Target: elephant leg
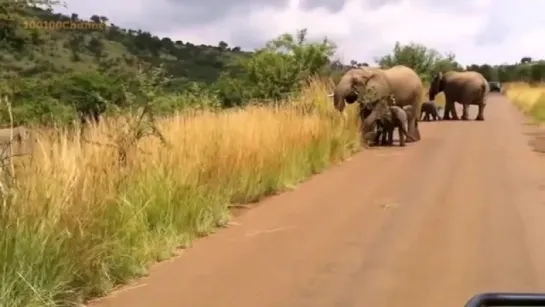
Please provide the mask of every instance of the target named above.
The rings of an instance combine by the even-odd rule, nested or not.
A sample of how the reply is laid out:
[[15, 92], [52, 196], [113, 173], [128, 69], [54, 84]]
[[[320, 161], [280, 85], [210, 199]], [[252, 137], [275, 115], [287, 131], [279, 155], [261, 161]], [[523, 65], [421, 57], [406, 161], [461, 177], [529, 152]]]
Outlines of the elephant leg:
[[475, 120], [480, 121], [484, 121], [484, 110], [486, 105], [482, 103], [481, 102], [478, 106], [478, 114]]
[[393, 144], [393, 137], [394, 127], [393, 127], [389, 129], [388, 128], [387, 144], [388, 146], [392, 146]]
[[413, 116], [409, 119], [408, 124], [408, 133], [412, 138], [412, 140], [410, 139], [407, 140], [407, 142], [413, 142], [418, 141], [421, 139], [419, 130], [417, 122], [418, 121], [417, 117]]
[[373, 145], [376, 146], [380, 145], [381, 143], [381, 137], [383, 134], [384, 133], [383, 128], [380, 122], [378, 120], [375, 125], [375, 131], [373, 141]]
[[368, 127], [366, 127], [364, 123], [365, 121], [365, 117], [362, 111], [362, 107], [360, 103], [360, 110], [359, 115], [360, 119], [359, 124], [359, 128], [361, 137], [361, 141], [364, 146], [368, 146], [371, 140], [371, 136], [374, 132], [374, 128], [377, 124], [374, 124], [372, 129], [368, 129]]
[[405, 136], [407, 131], [405, 130], [405, 126], [406, 125], [402, 124], [398, 127], [399, 145], [402, 147], [406, 146], [405, 141]]
[[385, 127], [384, 127], [382, 136], [381, 143], [384, 147], [385, 146], [389, 145], [389, 139], [388, 141], [389, 133], [389, 129], [388, 129]]
[[373, 145], [377, 146], [380, 145], [381, 142], [380, 141], [381, 135], [383, 134], [380, 130], [376, 132], [374, 137], [373, 144]]
[[421, 139], [420, 133], [418, 125], [418, 117], [413, 115], [414, 116], [410, 116], [408, 122], [408, 133], [412, 138], [412, 140], [407, 140], [407, 142], [411, 142], [418, 141]]
[[465, 121], [467, 121], [469, 118], [468, 112], [469, 106], [469, 104], [465, 103], [463, 105], [463, 111], [461, 119]]
[[458, 115], [458, 113], [456, 111], [456, 106], [455, 101], [451, 101], [447, 103], [450, 105], [449, 109], [452, 116], [450, 119], [453, 120], [459, 120]]
[[448, 101], [445, 103], [445, 107], [443, 113], [443, 120], [448, 120], [452, 119], [449, 117], [451, 116], [450, 109], [451, 107], [449, 102]]

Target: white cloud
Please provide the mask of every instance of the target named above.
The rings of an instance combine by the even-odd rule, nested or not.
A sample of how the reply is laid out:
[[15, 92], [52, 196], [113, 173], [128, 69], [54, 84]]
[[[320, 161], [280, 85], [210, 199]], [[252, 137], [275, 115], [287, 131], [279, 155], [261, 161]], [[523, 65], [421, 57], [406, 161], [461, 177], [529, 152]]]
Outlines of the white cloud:
[[129, 5], [122, 2], [99, 0], [94, 1], [80, 0], [68, 0], [68, 8], [60, 11], [77, 13], [84, 18], [94, 14], [105, 15], [114, 23], [127, 28], [138, 27], [144, 30], [153, 30], [158, 36], [168, 36], [175, 40], [189, 41], [198, 44], [216, 44], [222, 40], [233, 46], [237, 45], [250, 50], [257, 47], [265, 41], [285, 32], [293, 33], [295, 29], [308, 28], [310, 36], [319, 38], [327, 35], [339, 45], [338, 54], [345, 61], [354, 60], [372, 62], [374, 57], [382, 55], [391, 50], [396, 40], [405, 43], [413, 41], [435, 48], [442, 52], [454, 52], [461, 64], [482, 63], [496, 64], [517, 62], [524, 56], [540, 58], [545, 56], [545, 18], [541, 17], [545, 9], [545, 0], [519, 0], [515, 2], [507, 0], [385, 0], [377, 5], [368, 6], [370, 0], [347, 0], [339, 11], [332, 12], [325, 7], [308, 5], [303, 9], [300, 0], [289, 0], [289, 4], [258, 8], [225, 10], [226, 14], [214, 16], [211, 20], [193, 24], [176, 17], [187, 1], [177, 4], [172, 0], [133, 0]]

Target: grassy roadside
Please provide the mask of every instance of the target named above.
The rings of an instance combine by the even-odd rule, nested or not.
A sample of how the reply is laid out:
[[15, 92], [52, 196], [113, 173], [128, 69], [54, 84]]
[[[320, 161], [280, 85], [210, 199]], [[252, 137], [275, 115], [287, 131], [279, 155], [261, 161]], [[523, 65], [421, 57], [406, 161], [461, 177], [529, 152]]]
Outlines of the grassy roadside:
[[524, 83], [510, 83], [505, 85], [505, 92], [507, 97], [520, 109], [526, 114], [531, 116], [535, 121], [541, 123], [545, 122], [545, 84], [531, 85]]
[[249, 202], [292, 186], [358, 150], [359, 145], [354, 106], [349, 121], [342, 121], [332, 108], [327, 84], [313, 83], [301, 96], [283, 107], [255, 107], [219, 113], [201, 111], [194, 114], [181, 114], [160, 122], [160, 128], [173, 147], [166, 148], [156, 139], [144, 139], [140, 145], [141, 151], [131, 153], [129, 166], [120, 167], [114, 147], [102, 146], [123, 128], [121, 120], [105, 123], [89, 132], [89, 136], [96, 144], [81, 144], [62, 131], [43, 135], [38, 142], [38, 150], [32, 159], [20, 158], [16, 166], [16, 181], [12, 187], [2, 186], [2, 206], [0, 210], [0, 269], [0, 306], [45, 306], [74, 305], [86, 298], [110, 292], [114, 286], [146, 273], [146, 267], [155, 261], [169, 258], [176, 247], [189, 245], [192, 239], [206, 234], [226, 223], [229, 217], [229, 204]]

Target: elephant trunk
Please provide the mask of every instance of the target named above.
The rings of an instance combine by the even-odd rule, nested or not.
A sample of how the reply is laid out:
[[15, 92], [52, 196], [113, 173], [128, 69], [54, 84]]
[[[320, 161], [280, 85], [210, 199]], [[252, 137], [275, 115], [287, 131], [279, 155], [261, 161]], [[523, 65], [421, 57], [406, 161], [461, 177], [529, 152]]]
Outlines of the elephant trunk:
[[368, 137], [373, 131], [375, 127], [376, 123], [378, 119], [377, 113], [373, 110], [363, 121], [362, 124], [362, 133], [365, 138], [368, 139]]
[[434, 101], [435, 97], [438, 93], [436, 89], [434, 88], [436, 87], [430, 87], [430, 89], [428, 95], [429, 101]]
[[334, 90], [333, 95], [333, 97], [334, 105], [337, 110], [342, 113], [344, 111], [346, 104], [345, 106], [345, 101], [346, 97], [352, 93], [353, 93], [353, 91], [350, 80], [346, 80], [342, 79], [339, 83]]
[[440, 75], [434, 77], [430, 85], [429, 91], [428, 93], [429, 97], [429, 101], [434, 101], [436, 95], [443, 91], [444, 83], [443, 77], [440, 73]]

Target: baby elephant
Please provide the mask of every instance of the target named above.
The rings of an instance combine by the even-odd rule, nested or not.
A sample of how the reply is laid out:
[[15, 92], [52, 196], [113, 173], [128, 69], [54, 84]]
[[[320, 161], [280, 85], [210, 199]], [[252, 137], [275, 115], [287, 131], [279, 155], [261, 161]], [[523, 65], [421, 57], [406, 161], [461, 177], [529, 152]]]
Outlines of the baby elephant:
[[[401, 107], [393, 105], [394, 106], [388, 106], [388, 110], [378, 120], [378, 124], [382, 129], [381, 133], [387, 134], [387, 144], [392, 146], [393, 142], [393, 132], [395, 128], [398, 128], [399, 138], [399, 146], [405, 146], [405, 138], [414, 141], [414, 140], [408, 133], [408, 123], [412, 116], [414, 116], [414, 110], [412, 106], [407, 106]], [[379, 140], [379, 135], [377, 135], [375, 140]]]
[[440, 120], [440, 118], [438, 112], [438, 108], [434, 101], [430, 101], [428, 102], [424, 102], [421, 106], [420, 120], [430, 121], [430, 116], [435, 120]]
[[[386, 140], [387, 135], [388, 134], [384, 133], [384, 128], [381, 123], [380, 120], [376, 120], [374, 130], [372, 133], [374, 136], [373, 140], [373, 144], [377, 145], [382, 144], [386, 144], [387, 142], [387, 138]], [[359, 112], [362, 124], [365, 120], [373, 111], [376, 104], [377, 103], [360, 103], [360, 110]]]

